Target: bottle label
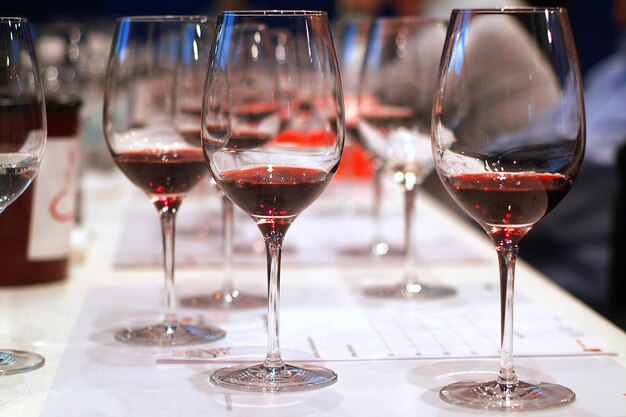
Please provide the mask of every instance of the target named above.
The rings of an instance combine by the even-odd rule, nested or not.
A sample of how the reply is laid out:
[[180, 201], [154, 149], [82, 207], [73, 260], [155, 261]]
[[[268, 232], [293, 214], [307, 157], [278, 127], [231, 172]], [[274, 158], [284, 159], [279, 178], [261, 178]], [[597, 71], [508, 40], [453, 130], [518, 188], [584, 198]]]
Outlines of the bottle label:
[[30, 261], [40, 261], [64, 258], [69, 256], [71, 232], [74, 225], [76, 208], [76, 188], [79, 160], [79, 140], [75, 137], [56, 137], [46, 142], [46, 147], [36, 179], [32, 185], [34, 189], [28, 252], [27, 256]]

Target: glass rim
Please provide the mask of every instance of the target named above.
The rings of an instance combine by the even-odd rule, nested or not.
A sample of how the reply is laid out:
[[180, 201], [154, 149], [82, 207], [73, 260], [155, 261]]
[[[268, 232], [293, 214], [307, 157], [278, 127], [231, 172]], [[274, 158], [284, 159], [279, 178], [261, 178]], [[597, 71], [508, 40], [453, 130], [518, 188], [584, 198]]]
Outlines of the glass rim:
[[504, 14], [525, 13], [529, 14], [538, 13], [559, 13], [568, 11], [565, 7], [505, 7], [483, 8], [454, 8], [451, 13], [454, 14], [466, 13], [473, 14]]
[[304, 17], [328, 17], [327, 12], [319, 10], [285, 10], [273, 9], [271, 10], [235, 10], [231, 11], [227, 10], [219, 13], [218, 16], [262, 17], [287, 17], [291, 16]]
[[166, 22], [187, 21], [191, 22], [195, 21], [210, 20], [213, 18], [208, 15], [161, 15], [163, 16], [155, 15], [138, 15], [136, 16], [123, 16], [117, 18], [117, 22], [157, 22], [161, 21]]
[[0, 22], [18, 21], [23, 22], [28, 22], [28, 18], [24, 17], [14, 16], [0, 16]]

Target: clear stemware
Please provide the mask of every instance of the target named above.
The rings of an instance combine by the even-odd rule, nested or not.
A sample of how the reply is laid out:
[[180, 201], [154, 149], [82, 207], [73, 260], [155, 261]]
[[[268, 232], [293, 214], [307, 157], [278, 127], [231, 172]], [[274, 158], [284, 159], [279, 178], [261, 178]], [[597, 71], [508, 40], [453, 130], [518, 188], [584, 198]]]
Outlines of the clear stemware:
[[513, 359], [513, 315], [515, 266], [520, 240], [561, 201], [573, 184], [581, 165], [585, 144], [584, 108], [579, 65], [566, 10], [561, 8], [528, 8], [530, 9], [456, 10], [452, 13], [441, 65], [433, 110], [433, 151], [437, 172], [445, 187], [458, 204], [481, 225], [494, 243], [500, 267], [500, 348], [501, 352], [499, 373], [493, 381], [465, 381], [449, 384], [439, 394], [444, 401], [466, 407], [495, 410], [535, 410], [563, 405], [574, 401], [575, 394], [568, 388], [552, 383], [518, 380]]
[[[292, 365], [283, 362], [279, 340], [280, 269], [281, 251], [285, 234], [298, 215], [318, 198], [336, 173], [343, 149], [345, 126], [343, 99], [337, 61], [327, 16], [324, 12], [290, 11], [250, 11], [246, 12], [224, 12], [218, 16], [218, 29], [210, 60], [205, 89], [203, 146], [211, 174], [225, 195], [248, 214], [259, 228], [265, 240], [268, 264], [268, 343], [266, 360], [261, 364], [230, 367], [216, 370], [210, 380], [218, 386], [239, 390], [269, 392], [306, 390], [330, 385], [338, 379], [333, 371], [320, 367]], [[298, 76], [298, 91], [294, 93], [281, 78], [289, 66], [296, 70], [286, 72]], [[291, 40], [297, 54], [281, 53], [277, 43], [286, 37]], [[288, 122], [295, 119], [307, 122], [294, 125]], [[285, 36], [276, 36], [277, 30]]]
[[416, 274], [417, 254], [414, 242], [414, 225], [416, 197], [421, 185], [434, 166], [430, 149], [430, 130], [432, 103], [438, 67], [445, 34], [445, 21], [415, 17], [396, 18], [380, 18], [375, 20], [369, 40], [359, 91], [359, 119], [358, 128], [361, 139], [366, 148], [383, 163], [383, 168], [400, 187], [404, 195], [404, 246], [403, 250], [404, 268], [402, 281], [392, 285], [379, 285], [366, 288], [366, 295], [376, 297], [411, 299], [441, 298], [455, 294], [455, 290], [446, 286], [422, 283]]
[[[0, 93], [0, 213], [21, 195], [30, 184], [38, 171], [46, 142], [46, 117], [43, 91], [31, 36], [29, 23], [25, 18], [0, 17]], [[45, 362], [44, 357], [36, 353], [26, 351], [2, 349], [0, 353], [0, 376], [30, 371], [42, 367]]]
[[[108, 146], [117, 165], [132, 182], [147, 194], [156, 209], [161, 221], [163, 241], [166, 310], [162, 322], [138, 328], [123, 329], [116, 334], [117, 340], [129, 343], [154, 346], [208, 342], [222, 338], [225, 334], [221, 329], [207, 325], [194, 325], [180, 322], [175, 312], [174, 269], [175, 217], [187, 193], [207, 175], [200, 140], [190, 139], [176, 122], [177, 106], [193, 108], [193, 103], [178, 79], [187, 77], [185, 69], [195, 65], [200, 56], [197, 52], [203, 38], [213, 32], [208, 18], [200, 16], [149, 16], [145, 17], [126, 17], [118, 19], [106, 79], [104, 106], [104, 131]], [[195, 106], [201, 108], [201, 96]]]
[[[361, 17], [342, 20], [336, 26], [334, 36], [341, 71], [344, 94], [344, 102], [346, 110], [346, 128], [347, 144], [352, 147], [359, 147], [367, 152], [367, 146], [363, 144], [358, 127], [359, 116], [358, 97], [361, 74], [368, 42], [372, 25], [372, 19]], [[383, 237], [383, 225], [381, 215], [381, 207], [384, 189], [384, 166], [382, 160], [376, 155], [368, 152], [370, 160], [370, 166], [373, 172], [371, 216], [373, 224], [374, 232], [371, 240], [364, 245], [350, 246], [341, 249], [342, 253], [348, 255], [366, 255], [379, 257], [391, 254], [397, 255], [401, 252], [400, 248], [391, 246]]]

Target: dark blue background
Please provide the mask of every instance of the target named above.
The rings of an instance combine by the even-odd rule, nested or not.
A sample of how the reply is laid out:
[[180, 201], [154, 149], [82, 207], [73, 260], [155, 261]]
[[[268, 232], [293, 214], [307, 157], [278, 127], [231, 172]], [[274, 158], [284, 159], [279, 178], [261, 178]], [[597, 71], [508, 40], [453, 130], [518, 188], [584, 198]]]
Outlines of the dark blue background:
[[[113, 19], [118, 16], [129, 15], [196, 14], [216, 14], [219, 10], [241, 4], [247, 4], [246, 8], [263, 9], [294, 9], [294, 0], [253, 0], [249, 1], [173, 0], [86, 0], [82, 1], [68, 0], [2, 0], [0, 15], [9, 16], [26, 16], [34, 23], [50, 21], [61, 17], [79, 21], [86, 18]], [[567, 0], [561, 1], [547, 0], [530, 2], [540, 6], [563, 6], [568, 8], [583, 72], [600, 59], [614, 51], [616, 35], [618, 31], [611, 17], [613, 0]], [[334, 0], [301, 0], [297, 2], [297, 9], [322, 9], [327, 11], [332, 18], [338, 15]], [[385, 9], [384, 14], [393, 14], [393, 9]]]

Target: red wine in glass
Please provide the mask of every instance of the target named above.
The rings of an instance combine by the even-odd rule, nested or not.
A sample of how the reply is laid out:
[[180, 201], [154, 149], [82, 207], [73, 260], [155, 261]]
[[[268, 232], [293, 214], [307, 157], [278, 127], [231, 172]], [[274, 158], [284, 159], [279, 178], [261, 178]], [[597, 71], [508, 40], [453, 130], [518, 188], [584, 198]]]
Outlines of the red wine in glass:
[[129, 179], [149, 195], [158, 197], [158, 205], [166, 205], [170, 208], [173, 203], [179, 205], [184, 197], [207, 173], [203, 154], [201, 148], [184, 148], [173, 150], [145, 150], [119, 153], [114, 155], [114, 160]]
[[179, 132], [185, 141], [189, 144], [193, 146], [201, 146], [201, 133], [199, 127], [193, 127], [191, 128], [184, 128], [179, 130]]
[[251, 215], [262, 217], [291, 217], [299, 214], [321, 195], [329, 179], [330, 174], [321, 169], [292, 166], [277, 166], [267, 165], [227, 171], [223, 172], [219, 182], [223, 190], [234, 202]]
[[189, 116], [201, 118], [202, 109], [200, 105], [199, 107], [196, 103], [190, 104], [185, 103], [180, 106], [180, 113]]
[[467, 213], [478, 221], [489, 226], [512, 227], [532, 226], [542, 218], [558, 204], [572, 186], [573, 180], [560, 173], [514, 172], [483, 172], [479, 173], [467, 173], [445, 177], [445, 184], [458, 203]]
[[195, 149], [185, 149], [162, 151], [137, 151], [120, 153], [115, 155], [115, 160], [128, 178], [147, 193], [154, 194], [180, 194], [189, 192], [206, 174], [204, 158], [201, 148]]
[[272, 136], [269, 134], [261, 131], [247, 130], [241, 130], [232, 132], [231, 133], [228, 140], [227, 147], [234, 150], [242, 150], [251, 149], [265, 145], [272, 140]]
[[284, 233], [291, 223], [291, 219], [299, 214], [319, 197], [332, 177], [329, 173], [321, 169], [292, 166], [277, 166], [267, 165], [231, 170], [223, 172], [218, 182], [223, 192], [236, 204], [253, 217], [271, 219], [267, 222], [258, 224], [264, 234], [268, 229]]
[[[255, 128], [241, 128], [233, 129], [229, 132], [227, 127], [214, 125], [206, 126], [211, 135], [218, 137], [227, 137], [226, 142], [224, 146], [228, 149], [233, 151], [240, 150], [247, 150], [263, 146], [267, 144], [273, 139], [274, 135], [269, 132], [253, 129]], [[196, 133], [189, 133], [189, 138], [187, 137], [185, 132], [181, 132], [187, 141], [191, 140], [191, 135]]]
[[378, 129], [380, 129], [385, 133], [399, 127], [405, 127], [406, 123], [414, 117], [414, 113], [412, 109], [405, 107], [381, 105], [368, 105], [363, 111], [361, 115], [361, 119], [367, 121], [367, 123]]
[[257, 124], [278, 111], [277, 106], [271, 102], [250, 102], [241, 105], [235, 109], [232, 110], [233, 117], [250, 124]]

